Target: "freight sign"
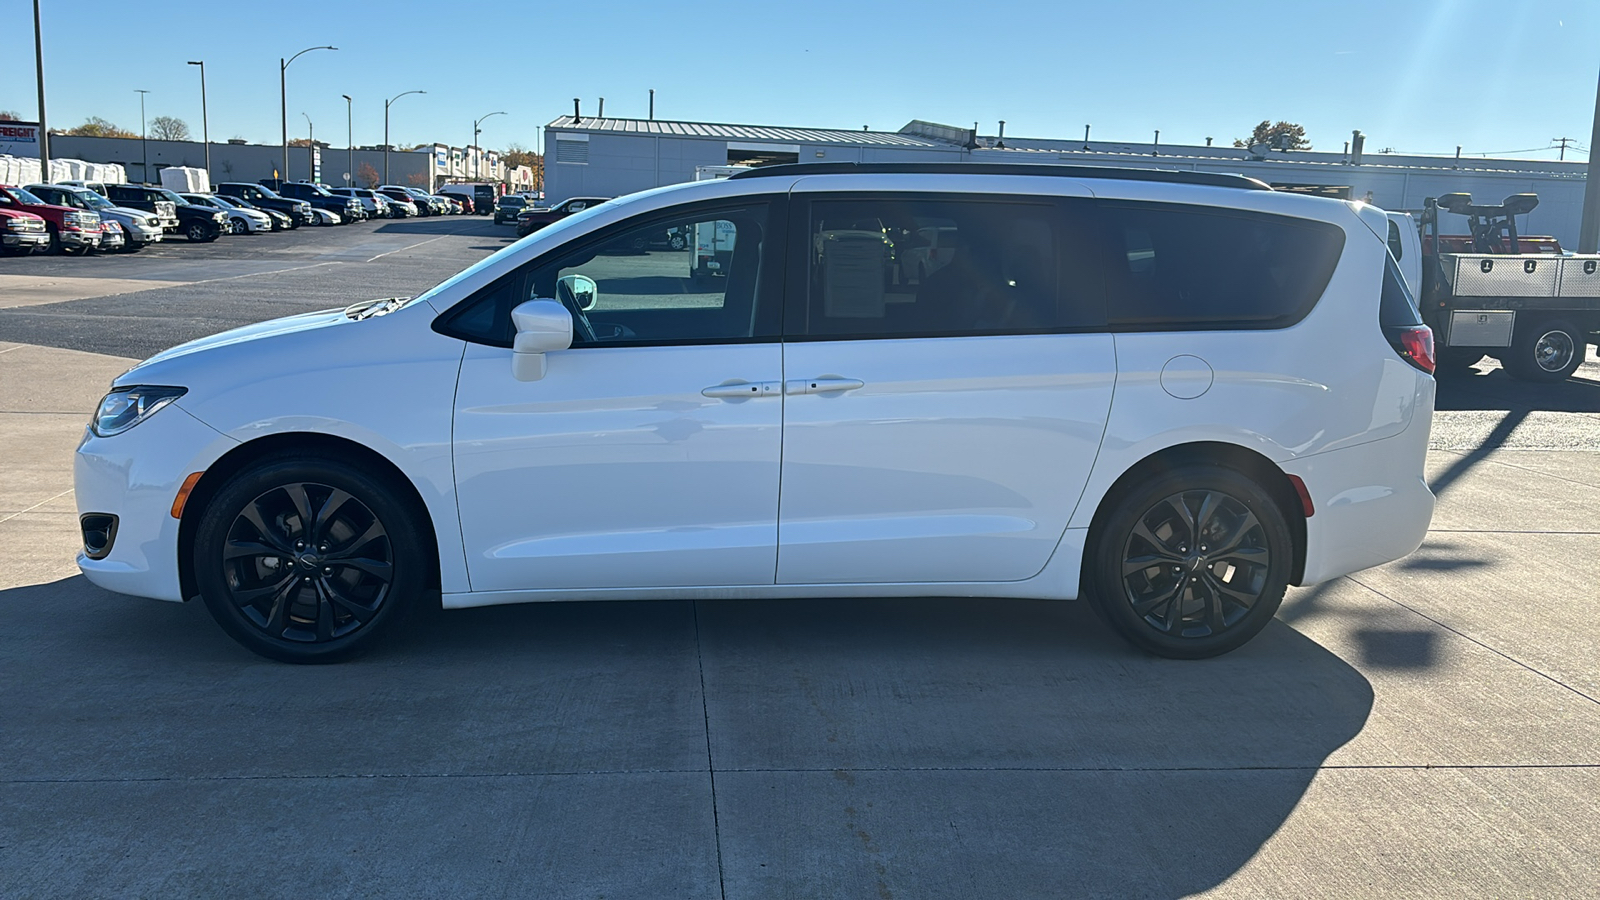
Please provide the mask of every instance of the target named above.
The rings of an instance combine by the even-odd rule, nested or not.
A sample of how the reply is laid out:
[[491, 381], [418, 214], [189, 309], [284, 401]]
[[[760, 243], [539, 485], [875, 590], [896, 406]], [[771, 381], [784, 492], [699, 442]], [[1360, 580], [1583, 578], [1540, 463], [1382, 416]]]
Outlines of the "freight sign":
[[37, 123], [13, 122], [0, 122], [0, 155], [9, 155], [23, 157], [39, 157], [39, 128]]

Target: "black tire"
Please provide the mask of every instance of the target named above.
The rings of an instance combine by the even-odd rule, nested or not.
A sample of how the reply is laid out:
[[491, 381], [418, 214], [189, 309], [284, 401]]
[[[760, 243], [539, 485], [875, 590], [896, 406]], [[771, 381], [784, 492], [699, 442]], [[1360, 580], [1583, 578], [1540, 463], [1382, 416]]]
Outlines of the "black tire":
[[59, 232], [55, 227], [50, 227], [48, 231], [49, 239], [48, 245], [45, 247], [44, 252], [53, 255], [58, 255], [64, 253], [66, 249], [61, 241]]
[[674, 234], [669, 237], [668, 244], [670, 250], [679, 251], [686, 249], [687, 245], [687, 238], [681, 234]]
[[197, 526], [193, 555], [195, 579], [208, 610], [227, 634], [258, 655], [290, 663], [323, 663], [341, 661], [366, 650], [401, 621], [417, 603], [428, 575], [428, 555], [414, 509], [385, 481], [342, 461], [288, 453], [267, 458], [231, 478], [208, 503]]
[[205, 222], [193, 221], [183, 229], [188, 242], [210, 242], [216, 240], [220, 229], [213, 225], [209, 226]]
[[1508, 354], [1500, 359], [1509, 375], [1517, 379], [1537, 382], [1552, 383], [1566, 380], [1582, 363], [1587, 351], [1586, 334], [1569, 321], [1560, 319], [1547, 319], [1540, 321], [1519, 321]]
[[[1133, 645], [1158, 656], [1186, 659], [1211, 658], [1238, 648], [1261, 631], [1277, 612], [1287, 586], [1294, 542], [1283, 512], [1266, 489], [1236, 470], [1214, 465], [1190, 465], [1139, 482], [1106, 501], [1114, 505], [1092, 536], [1085, 567], [1086, 587], [1104, 620]], [[1220, 539], [1228, 544], [1220, 552], [1214, 546]]]

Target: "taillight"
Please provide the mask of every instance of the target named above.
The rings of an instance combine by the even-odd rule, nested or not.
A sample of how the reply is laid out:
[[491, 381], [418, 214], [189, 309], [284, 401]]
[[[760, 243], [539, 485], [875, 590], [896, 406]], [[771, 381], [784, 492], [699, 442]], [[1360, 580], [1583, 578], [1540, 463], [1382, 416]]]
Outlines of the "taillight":
[[1424, 325], [1397, 327], [1392, 330], [1393, 336], [1391, 341], [1400, 355], [1423, 372], [1431, 374], [1435, 371], [1436, 363], [1433, 336], [1430, 328]]

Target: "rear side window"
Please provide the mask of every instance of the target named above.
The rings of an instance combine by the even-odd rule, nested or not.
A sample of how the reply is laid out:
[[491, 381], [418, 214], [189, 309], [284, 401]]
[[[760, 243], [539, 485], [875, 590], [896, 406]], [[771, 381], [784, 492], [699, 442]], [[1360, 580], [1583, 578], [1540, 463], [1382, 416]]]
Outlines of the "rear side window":
[[1103, 297], [1091, 250], [1093, 229], [1082, 208], [1064, 201], [971, 197], [888, 195], [815, 200], [788, 256], [799, 277], [787, 295], [805, 302], [791, 305], [786, 332], [792, 339], [866, 339], [1043, 333], [1098, 327], [1102, 321]]
[[1405, 282], [1393, 256], [1385, 255], [1385, 270], [1380, 302], [1380, 324], [1385, 327], [1414, 327], [1422, 324], [1420, 313], [1415, 300]]
[[1294, 324], [1308, 314], [1328, 284], [1343, 249], [1344, 233], [1338, 226], [1303, 219], [1230, 210], [1162, 204], [1108, 203], [1101, 205], [1107, 253], [1108, 320], [1115, 330], [1198, 330], [1282, 328]]

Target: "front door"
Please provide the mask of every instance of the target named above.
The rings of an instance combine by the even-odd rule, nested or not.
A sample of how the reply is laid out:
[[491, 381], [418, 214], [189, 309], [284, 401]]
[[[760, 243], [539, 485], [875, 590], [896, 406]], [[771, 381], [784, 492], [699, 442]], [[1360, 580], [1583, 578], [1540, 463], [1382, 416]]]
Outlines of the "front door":
[[1040, 572], [1051, 556], [1081, 495], [1103, 434], [1115, 377], [1113, 339], [1103, 331], [1103, 294], [1081, 260], [1093, 239], [1081, 209], [1069, 200], [887, 194], [797, 201], [791, 243], [778, 576], [779, 584], [994, 582], [1026, 579]]
[[[762, 252], [782, 251], [764, 238], [774, 205], [757, 201], [713, 208], [695, 207], [612, 228], [550, 253], [470, 300], [459, 319], [503, 328], [508, 309], [531, 296], [564, 298], [578, 309], [573, 348], [548, 354], [546, 377], [526, 382], [513, 378], [508, 331], [468, 346], [458, 384], [453, 442], [460, 513], [472, 591], [698, 586], [767, 585], [774, 583], [782, 406], [776, 295], [759, 284]], [[737, 228], [742, 251], [725, 277], [697, 277], [690, 248], [671, 249], [667, 229], [722, 222]], [[474, 320], [473, 302], [489, 312]]]

